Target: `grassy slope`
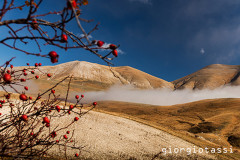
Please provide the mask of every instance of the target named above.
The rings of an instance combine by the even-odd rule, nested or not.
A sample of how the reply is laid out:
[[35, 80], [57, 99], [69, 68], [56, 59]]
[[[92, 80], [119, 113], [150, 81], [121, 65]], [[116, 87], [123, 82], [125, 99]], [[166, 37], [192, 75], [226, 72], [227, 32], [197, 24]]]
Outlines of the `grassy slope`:
[[[173, 135], [177, 136], [190, 142], [198, 146], [205, 147], [229, 147], [230, 145], [227, 140], [227, 137], [232, 135], [240, 137], [240, 99], [217, 99], [213, 100], [204, 100], [185, 104], [170, 106], [156, 106], [150, 105], [108, 101], [99, 102], [98, 108], [94, 110], [115, 115], [131, 119], [154, 127], [165, 131]], [[231, 154], [220, 155], [219, 159], [240, 159], [239, 148], [234, 147], [235, 153]], [[193, 133], [187, 132], [190, 131], [197, 127], [200, 128], [200, 133]], [[209, 133], [201, 133], [202, 131]], [[215, 130], [210, 130], [213, 128]]]

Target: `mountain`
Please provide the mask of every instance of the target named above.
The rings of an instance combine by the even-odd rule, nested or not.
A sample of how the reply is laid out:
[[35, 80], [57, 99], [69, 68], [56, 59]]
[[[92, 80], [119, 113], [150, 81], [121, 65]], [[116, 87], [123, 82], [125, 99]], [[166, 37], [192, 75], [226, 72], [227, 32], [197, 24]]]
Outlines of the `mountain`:
[[52, 66], [44, 66], [39, 68], [44, 72], [53, 74], [52, 79], [56, 80], [64, 78], [64, 77], [72, 75], [74, 78], [74, 80], [83, 83], [91, 83], [91, 85], [97, 85], [95, 84], [106, 86], [104, 87], [110, 86], [114, 84], [129, 84], [133, 85], [137, 88], [147, 89], [160, 88], [167, 88], [172, 89], [174, 88], [172, 83], [166, 81], [156, 77], [150, 75], [146, 73], [128, 66], [118, 67], [110, 67], [98, 64], [82, 61], [74, 61]]
[[179, 79], [172, 82], [174, 86], [175, 89], [214, 89], [221, 86], [226, 85], [240, 85], [240, 77], [239, 79], [240, 71], [240, 65], [229, 65], [217, 64], [213, 64], [199, 70], [199, 71], [193, 73], [189, 75]]
[[[191, 74], [184, 77], [171, 82], [168, 82], [162, 79], [153, 76], [144, 72], [128, 66], [115, 67], [111, 67], [94, 63], [87, 62], [83, 61], [74, 61], [70, 62], [64, 63], [54, 66], [43, 66], [38, 68], [44, 73], [52, 73], [51, 81], [47, 78], [46, 74], [43, 74], [42, 78], [33, 82], [38, 84], [39, 89], [45, 88], [50, 85], [54, 85], [58, 81], [62, 79], [67, 76], [73, 76], [73, 80], [71, 84], [76, 91], [97, 91], [104, 90], [115, 84], [119, 84], [126, 85], [130, 84], [140, 89], [146, 89], [167, 88], [172, 90], [181, 89], [214, 89], [224, 85], [240, 85], [240, 65], [235, 65], [213, 64], [205, 67]], [[21, 68], [26, 68], [24, 67], [18, 67]]]

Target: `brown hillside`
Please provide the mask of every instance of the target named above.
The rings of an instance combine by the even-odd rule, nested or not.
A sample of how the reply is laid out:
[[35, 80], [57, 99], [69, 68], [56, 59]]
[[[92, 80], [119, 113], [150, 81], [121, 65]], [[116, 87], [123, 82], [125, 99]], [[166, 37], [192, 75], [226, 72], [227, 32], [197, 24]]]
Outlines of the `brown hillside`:
[[189, 75], [179, 79], [172, 82], [174, 85], [176, 90], [177, 89], [186, 89], [184, 88], [193, 89], [214, 89], [221, 86], [228, 84], [235, 85], [239, 85], [240, 83], [239, 75], [240, 73], [240, 66], [238, 65], [228, 65], [218, 64], [214, 64], [206, 67], [200, 70]]
[[[103, 112], [112, 114], [132, 119], [155, 127], [182, 138], [199, 146], [218, 147], [228, 147], [232, 146], [236, 150], [240, 150], [240, 99], [214, 99], [212, 100], [205, 100], [189, 103], [170, 106], [158, 106], [142, 104], [108, 101], [100, 102], [96, 110]], [[240, 159], [240, 154], [230, 154], [230, 159]]]

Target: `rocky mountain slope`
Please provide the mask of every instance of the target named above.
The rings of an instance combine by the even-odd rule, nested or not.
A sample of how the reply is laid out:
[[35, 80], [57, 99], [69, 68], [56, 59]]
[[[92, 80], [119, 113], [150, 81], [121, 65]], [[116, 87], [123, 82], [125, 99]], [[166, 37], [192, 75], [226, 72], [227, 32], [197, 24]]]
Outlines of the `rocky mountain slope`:
[[[46, 81], [47, 77], [43, 74], [41, 79], [36, 81], [41, 87], [50, 83], [54, 84], [57, 81], [67, 76], [73, 76], [73, 81], [72, 83], [76, 89], [80, 87], [82, 91], [104, 90], [115, 84], [121, 84], [126, 85], [130, 84], [138, 88], [142, 89], [146, 89], [167, 88], [172, 90], [181, 89], [214, 89], [224, 85], [240, 85], [240, 65], [233, 65], [213, 64], [205, 67], [191, 74], [184, 77], [171, 82], [169, 82], [128, 66], [114, 67], [110, 67], [103, 65], [82, 61], [74, 61], [52, 66], [43, 66], [39, 69], [44, 73], [52, 73], [52, 78], [51, 76], [52, 81]], [[18, 68], [24, 68], [23, 66]]]
[[191, 74], [179, 79], [172, 82], [176, 90], [177, 89], [214, 89], [224, 85], [240, 85], [240, 80], [239, 76], [240, 72], [240, 65], [228, 65], [218, 64], [214, 64], [203, 68]]
[[54, 79], [60, 79], [66, 76], [72, 75], [73, 76], [75, 80], [85, 81], [89, 81], [104, 84], [110, 85], [117, 84], [129, 84], [133, 85], [138, 88], [150, 89], [157, 88], [166, 88], [173, 89], [173, 84], [171, 83], [156, 77], [150, 75], [141, 71], [128, 66], [118, 67], [110, 67], [93, 63], [82, 61], [72, 61], [74, 62], [70, 62], [61, 64], [54, 66], [46, 66], [40, 67], [41, 70], [45, 72], [50, 73], [54, 76], [51, 77]]

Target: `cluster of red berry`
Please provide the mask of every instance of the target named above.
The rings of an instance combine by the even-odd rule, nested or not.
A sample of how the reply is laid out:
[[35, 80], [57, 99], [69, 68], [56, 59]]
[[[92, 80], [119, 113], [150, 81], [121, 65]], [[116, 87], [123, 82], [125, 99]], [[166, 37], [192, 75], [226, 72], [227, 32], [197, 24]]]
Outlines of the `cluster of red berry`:
[[[117, 45], [111, 44], [107, 47], [113, 51], [111, 52], [116, 58], [118, 55], [118, 53], [117, 48], [119, 47], [115, 46]], [[98, 42], [97, 40], [97, 45], [98, 47], [102, 47], [105, 43], [105, 42], [99, 40]], [[93, 43], [95, 43], [94, 41]]]

